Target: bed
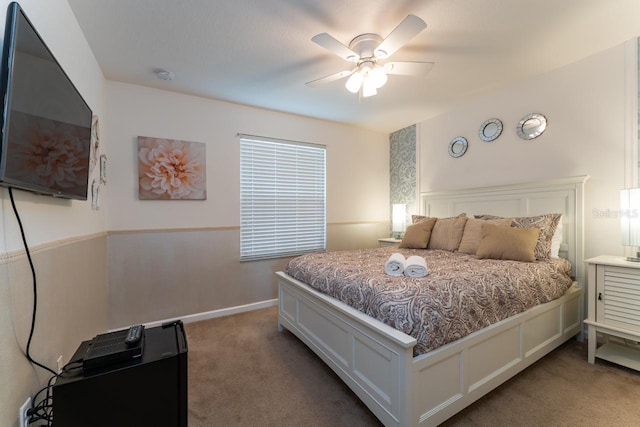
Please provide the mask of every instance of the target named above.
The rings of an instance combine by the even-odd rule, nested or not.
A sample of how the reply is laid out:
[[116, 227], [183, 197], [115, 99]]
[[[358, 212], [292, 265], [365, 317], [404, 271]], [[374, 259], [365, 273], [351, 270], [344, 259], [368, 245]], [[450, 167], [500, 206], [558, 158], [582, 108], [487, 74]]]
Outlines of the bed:
[[454, 217], [462, 213], [469, 215], [485, 214], [509, 217], [522, 217], [553, 212], [562, 214], [562, 231], [561, 256], [571, 262], [571, 274], [574, 280], [561, 297], [532, 307], [455, 340], [424, 351], [415, 351], [418, 344], [416, 338], [375, 319], [283, 272], [277, 272], [279, 287], [279, 329], [286, 328], [298, 337], [327, 363], [369, 408], [385, 426], [420, 426], [437, 425], [461, 410], [574, 336], [582, 337], [584, 267], [583, 262], [583, 195], [586, 175], [555, 180], [421, 194], [421, 214], [431, 217]]

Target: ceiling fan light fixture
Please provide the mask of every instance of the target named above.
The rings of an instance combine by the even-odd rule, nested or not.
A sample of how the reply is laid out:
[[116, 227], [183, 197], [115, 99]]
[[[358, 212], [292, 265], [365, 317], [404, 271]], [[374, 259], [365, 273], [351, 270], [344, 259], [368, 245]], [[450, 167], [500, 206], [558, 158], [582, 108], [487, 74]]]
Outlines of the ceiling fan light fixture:
[[361, 71], [357, 70], [351, 75], [345, 84], [346, 89], [350, 92], [352, 93], [356, 93], [359, 91], [363, 81], [364, 77]]
[[348, 47], [327, 33], [318, 34], [310, 40], [345, 60], [356, 63], [356, 67], [351, 71], [338, 72], [306, 83], [309, 86], [314, 87], [321, 83], [328, 83], [343, 77], [350, 76], [345, 86], [351, 93], [359, 93], [361, 98], [376, 95], [378, 89], [386, 84], [388, 75], [423, 76], [427, 74], [433, 66], [432, 62], [412, 62], [402, 61], [383, 64], [378, 64], [378, 60], [385, 60], [391, 56], [419, 33], [426, 28], [426, 23], [420, 18], [410, 13], [405, 19], [392, 30], [384, 39], [377, 34], [371, 33], [363, 33], [353, 38]]
[[369, 71], [367, 75], [367, 79], [370, 80], [373, 85], [376, 89], [380, 88], [386, 84], [388, 78], [386, 73], [383, 67], [377, 65]]
[[377, 89], [373, 82], [370, 78], [365, 78], [362, 85], [362, 97], [368, 97], [373, 96], [377, 94]]

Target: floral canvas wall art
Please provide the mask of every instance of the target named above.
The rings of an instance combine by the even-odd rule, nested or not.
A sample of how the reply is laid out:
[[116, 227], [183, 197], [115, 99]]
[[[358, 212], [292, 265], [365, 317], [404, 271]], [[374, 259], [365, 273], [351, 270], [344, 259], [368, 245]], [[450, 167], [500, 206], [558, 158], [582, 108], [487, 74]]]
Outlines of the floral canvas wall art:
[[206, 160], [204, 143], [139, 136], [137, 141], [138, 147], [138, 160], [139, 200], [206, 200]]

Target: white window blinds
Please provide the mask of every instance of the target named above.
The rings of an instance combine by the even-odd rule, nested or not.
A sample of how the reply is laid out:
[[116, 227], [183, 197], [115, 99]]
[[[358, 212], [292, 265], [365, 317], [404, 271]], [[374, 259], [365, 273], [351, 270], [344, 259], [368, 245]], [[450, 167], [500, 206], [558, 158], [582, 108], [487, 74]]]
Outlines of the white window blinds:
[[287, 256], [326, 250], [326, 193], [325, 189], [326, 161], [326, 150], [324, 146], [245, 135], [240, 135], [240, 260], [249, 260]]

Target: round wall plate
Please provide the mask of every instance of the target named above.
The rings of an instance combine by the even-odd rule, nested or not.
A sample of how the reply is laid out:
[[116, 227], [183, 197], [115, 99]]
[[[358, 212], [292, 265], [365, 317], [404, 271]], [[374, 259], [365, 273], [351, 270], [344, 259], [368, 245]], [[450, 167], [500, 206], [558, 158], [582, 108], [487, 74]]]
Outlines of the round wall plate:
[[460, 157], [465, 154], [467, 149], [468, 145], [467, 139], [463, 137], [457, 137], [453, 138], [449, 144], [448, 150], [450, 156], [456, 158]]
[[485, 142], [489, 142], [493, 141], [498, 138], [502, 134], [503, 126], [502, 121], [496, 118], [492, 118], [487, 120], [480, 126], [479, 133], [480, 138]]
[[517, 128], [517, 132], [519, 137], [526, 140], [530, 140], [535, 138], [542, 134], [545, 130], [547, 126], [547, 121], [545, 116], [541, 114], [537, 113], [533, 113], [527, 115], [522, 118], [518, 124]]

